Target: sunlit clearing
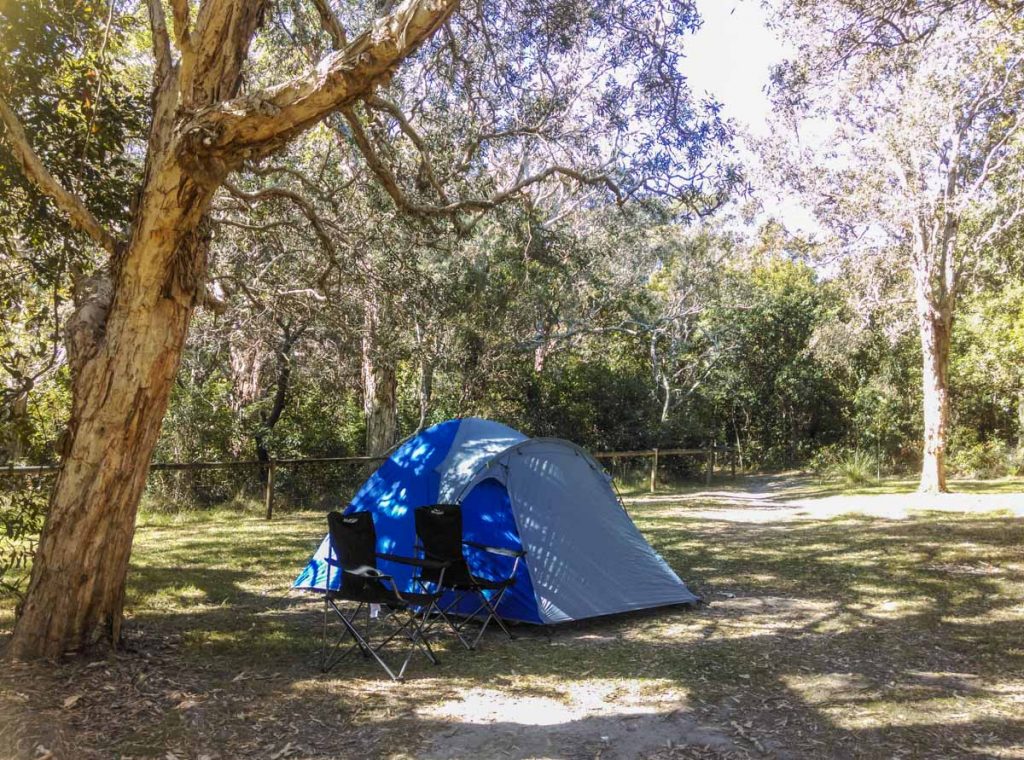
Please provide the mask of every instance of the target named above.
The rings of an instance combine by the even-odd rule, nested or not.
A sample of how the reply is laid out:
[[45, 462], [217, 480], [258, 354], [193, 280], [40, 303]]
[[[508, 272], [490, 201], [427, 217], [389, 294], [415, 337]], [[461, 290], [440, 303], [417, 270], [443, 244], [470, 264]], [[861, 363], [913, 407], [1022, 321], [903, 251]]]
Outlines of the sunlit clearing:
[[528, 725], [556, 725], [587, 717], [630, 714], [641, 715], [680, 709], [685, 706], [687, 692], [668, 680], [629, 680], [597, 679], [581, 681], [553, 678], [532, 679], [513, 691], [482, 688], [459, 689], [457, 696], [435, 705], [424, 706], [416, 711], [420, 717], [479, 724], [503, 721], [513, 716], [517, 723]]
[[890, 680], [877, 682], [856, 674], [785, 675], [781, 680], [809, 705], [815, 707], [835, 725], [846, 730], [858, 730], [900, 726], [916, 726], [968, 724], [980, 719], [1018, 719], [1024, 702], [1024, 681], [990, 681], [971, 674], [948, 672], [920, 672], [910, 671]]

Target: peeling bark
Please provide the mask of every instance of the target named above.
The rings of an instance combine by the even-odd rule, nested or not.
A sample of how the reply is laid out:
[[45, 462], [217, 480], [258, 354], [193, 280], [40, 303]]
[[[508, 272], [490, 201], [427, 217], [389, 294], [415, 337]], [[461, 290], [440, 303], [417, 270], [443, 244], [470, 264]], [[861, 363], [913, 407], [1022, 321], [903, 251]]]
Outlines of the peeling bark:
[[212, 197], [230, 170], [257, 154], [266, 154], [345, 103], [365, 95], [439, 26], [457, 3], [453, 0], [407, 0], [345, 49], [330, 56], [309, 74], [261, 94], [236, 99], [249, 44], [263, 15], [266, 0], [204, 0], [190, 29], [186, 3], [175, 3], [175, 33], [182, 59], [174, 66], [167, 60], [161, 8], [149, 4], [156, 35], [157, 70], [144, 180], [133, 208], [131, 235], [126, 244], [114, 240], [76, 199], [46, 173], [6, 104], [0, 102], [5, 141], [13, 145], [28, 177], [78, 225], [110, 253], [110, 295], [92, 299], [80, 309], [72, 329], [78, 343], [66, 455], [55, 485], [21, 616], [16, 622], [7, 653], [16, 658], [57, 657], [102, 641], [119, 643], [125, 583], [138, 505], [195, 306], [203, 299], [209, 240], [207, 215]]

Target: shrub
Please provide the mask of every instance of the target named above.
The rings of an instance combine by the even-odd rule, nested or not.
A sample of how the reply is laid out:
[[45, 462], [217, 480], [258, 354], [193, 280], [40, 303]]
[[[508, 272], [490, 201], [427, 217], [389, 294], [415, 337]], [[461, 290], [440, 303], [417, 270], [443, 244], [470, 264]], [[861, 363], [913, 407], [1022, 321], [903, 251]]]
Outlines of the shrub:
[[47, 509], [49, 492], [52, 482], [52, 475], [21, 477], [11, 476], [0, 481], [0, 596], [13, 595], [19, 604], [27, 583], [32, 560]]
[[1017, 471], [1019, 465], [1016, 454], [1004, 442], [997, 440], [988, 440], [957, 447], [951, 454], [948, 461], [949, 467], [955, 474], [965, 477], [984, 479], [997, 478], [1013, 474]]
[[852, 486], [869, 484], [876, 481], [877, 464], [875, 458], [866, 452], [856, 450], [850, 452], [839, 458], [829, 469], [829, 475], [833, 478]]

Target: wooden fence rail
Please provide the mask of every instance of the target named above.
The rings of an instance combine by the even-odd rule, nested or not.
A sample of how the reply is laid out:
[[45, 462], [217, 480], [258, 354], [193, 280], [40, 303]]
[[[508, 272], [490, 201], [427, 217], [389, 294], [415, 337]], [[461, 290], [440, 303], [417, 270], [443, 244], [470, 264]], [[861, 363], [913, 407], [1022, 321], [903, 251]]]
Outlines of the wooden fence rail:
[[[348, 463], [368, 463], [384, 461], [388, 457], [349, 456], [300, 459], [240, 460], [221, 462], [155, 463], [150, 466], [150, 471], [185, 471], [250, 467], [261, 467], [267, 469], [264, 487], [264, 503], [267, 520], [273, 519], [275, 472], [278, 467], [288, 467], [313, 464]], [[730, 447], [712, 446], [703, 448], [681, 448], [595, 452], [593, 456], [600, 460], [611, 460], [613, 465], [621, 458], [651, 458], [649, 489], [652, 494], [656, 491], [659, 459], [668, 456], [699, 456], [705, 459], [705, 482], [710, 485], [719, 454], [723, 454], [728, 458], [731, 477], [736, 475], [736, 451]], [[29, 466], [0, 466], [0, 477], [24, 475], [56, 473], [62, 468], [58, 465]]]

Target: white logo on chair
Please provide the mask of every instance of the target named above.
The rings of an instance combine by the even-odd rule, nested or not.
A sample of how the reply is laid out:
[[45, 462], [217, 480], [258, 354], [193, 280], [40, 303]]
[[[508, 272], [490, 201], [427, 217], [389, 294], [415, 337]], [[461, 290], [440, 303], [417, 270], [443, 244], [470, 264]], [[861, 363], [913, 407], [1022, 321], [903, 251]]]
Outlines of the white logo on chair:
[[346, 524], [354, 524], [358, 522], [359, 521], [357, 517], [351, 517], [347, 518], [344, 518], [343, 521]]

